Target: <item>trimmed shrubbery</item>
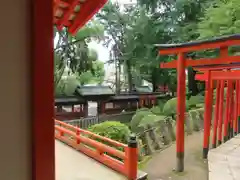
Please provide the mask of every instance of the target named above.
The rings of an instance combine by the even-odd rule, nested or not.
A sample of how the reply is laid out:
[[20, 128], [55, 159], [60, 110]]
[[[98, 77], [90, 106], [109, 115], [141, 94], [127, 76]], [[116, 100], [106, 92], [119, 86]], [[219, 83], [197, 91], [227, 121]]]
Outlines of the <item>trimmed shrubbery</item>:
[[[177, 98], [173, 98], [169, 100], [165, 103], [165, 104], [163, 108], [163, 114], [167, 116], [174, 116], [176, 115], [177, 107]], [[188, 101], [186, 99], [186, 111], [190, 110], [189, 109]]]
[[128, 139], [129, 136], [131, 132], [130, 131], [127, 125], [121, 123], [116, 121], [108, 121], [98, 124], [96, 124], [90, 127], [89, 129], [90, 131], [102, 136], [118, 141], [118, 142], [127, 143]]

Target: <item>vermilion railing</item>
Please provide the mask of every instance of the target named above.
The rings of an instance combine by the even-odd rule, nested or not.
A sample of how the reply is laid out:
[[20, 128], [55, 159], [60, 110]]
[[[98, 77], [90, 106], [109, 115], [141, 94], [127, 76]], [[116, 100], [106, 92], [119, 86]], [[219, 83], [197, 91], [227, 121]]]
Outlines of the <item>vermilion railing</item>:
[[[132, 136], [129, 141], [128, 145], [115, 141], [110, 139], [76, 127], [57, 120], [55, 120], [55, 138], [65, 143], [79, 151], [94, 159], [116, 171], [126, 176], [130, 180], [135, 180], [137, 177], [137, 173], [138, 157], [136, 137]], [[117, 148], [124, 150], [122, 151], [118, 150]]]

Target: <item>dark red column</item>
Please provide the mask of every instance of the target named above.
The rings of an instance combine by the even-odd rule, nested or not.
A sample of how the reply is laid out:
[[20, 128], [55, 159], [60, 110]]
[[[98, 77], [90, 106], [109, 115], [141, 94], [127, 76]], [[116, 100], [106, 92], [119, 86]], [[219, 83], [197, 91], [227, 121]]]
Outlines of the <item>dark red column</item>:
[[208, 71], [207, 74], [206, 86], [205, 95], [205, 103], [204, 120], [204, 133], [203, 150], [203, 158], [206, 159], [208, 155], [209, 147], [210, 128], [211, 124], [212, 110], [212, 104], [213, 84], [211, 78], [211, 71]]
[[[32, 137], [32, 152], [29, 152], [29, 156], [32, 156], [32, 180], [55, 180], [55, 168], [54, 133], [54, 69], [53, 46], [53, 1], [34, 0], [28, 3], [32, 14], [30, 22], [32, 28], [29, 37], [32, 41], [31, 49], [32, 49], [31, 59], [32, 67], [32, 77], [25, 77], [32, 80], [32, 90]], [[41, 68], [44, 67], [44, 70]]]
[[185, 88], [186, 84], [185, 82], [186, 78], [185, 69], [185, 57], [184, 53], [180, 53], [178, 54], [177, 69], [177, 81], [178, 79], [177, 86], [177, 114], [176, 131], [177, 135], [176, 136], [176, 141], [177, 161], [177, 169], [175, 169], [179, 172], [183, 172], [184, 170], [184, 126], [185, 114], [186, 104], [185, 102], [186, 98], [185, 96], [186, 92]]
[[212, 147], [215, 148], [216, 148], [217, 131], [218, 127], [219, 119], [219, 110], [220, 102], [219, 104], [220, 100], [220, 81], [217, 81], [216, 96], [215, 106], [214, 119], [213, 133], [212, 142]]
[[238, 121], [237, 123], [238, 119], [238, 109], [239, 101], [238, 103], [239, 95], [239, 82], [238, 79], [235, 83], [235, 94], [234, 109], [234, 135], [237, 135], [238, 130], [237, 126], [238, 128]]
[[231, 87], [232, 84], [230, 80], [228, 80], [227, 83], [227, 88], [226, 101], [225, 112], [224, 127], [224, 142], [226, 142], [227, 141], [229, 137], [228, 138], [229, 133], [228, 135], [229, 129], [229, 119], [230, 105], [231, 101], [230, 103], [231, 100], [230, 99], [231, 95], [229, 94], [231, 94], [232, 86]]
[[218, 144], [219, 146], [222, 142], [222, 130], [223, 120], [223, 116], [224, 100], [224, 89], [225, 81], [223, 80], [221, 80], [220, 83], [219, 101], [219, 114], [218, 118], [219, 116], [218, 130], [219, 128], [218, 133]]

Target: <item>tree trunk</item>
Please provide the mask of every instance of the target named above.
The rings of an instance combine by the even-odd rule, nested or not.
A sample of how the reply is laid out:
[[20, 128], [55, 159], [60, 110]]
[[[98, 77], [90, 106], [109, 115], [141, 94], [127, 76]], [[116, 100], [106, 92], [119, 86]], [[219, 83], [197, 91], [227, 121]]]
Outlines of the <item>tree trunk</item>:
[[197, 81], [195, 79], [196, 71], [194, 71], [192, 67], [189, 67], [188, 70], [188, 86], [189, 92], [191, 95], [192, 96], [196, 96], [199, 92], [197, 84]]
[[152, 82], [153, 92], [156, 92], [157, 90], [157, 80], [158, 76], [157, 78], [158, 75], [157, 70], [155, 67], [152, 72]]
[[129, 92], [132, 92], [133, 88], [133, 84], [132, 75], [131, 63], [130, 60], [127, 60], [126, 63], [127, 72], [128, 82], [128, 86]]
[[116, 94], [119, 95], [121, 91], [120, 82], [120, 70], [121, 66], [120, 65], [119, 60], [116, 59], [115, 62], [115, 66], [116, 74], [115, 79], [116, 77], [116, 83], [115, 81], [116, 87], [115, 85], [116, 89]]

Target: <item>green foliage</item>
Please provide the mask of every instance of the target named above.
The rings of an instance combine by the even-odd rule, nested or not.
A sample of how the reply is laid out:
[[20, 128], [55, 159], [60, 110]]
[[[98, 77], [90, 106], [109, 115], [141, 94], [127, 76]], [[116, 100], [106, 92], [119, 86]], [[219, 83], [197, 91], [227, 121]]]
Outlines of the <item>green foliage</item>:
[[240, 33], [240, 11], [239, 0], [217, 0], [213, 1], [212, 5], [206, 9], [204, 16], [199, 24], [199, 28], [198, 30], [200, 34], [200, 38], [207, 38], [214, 37], [222, 35], [226, 35], [231, 34]]
[[131, 127], [131, 131], [136, 132], [138, 131], [138, 127], [141, 121], [144, 117], [144, 116], [148, 115], [152, 115], [152, 112], [149, 111], [149, 109], [141, 109], [137, 111], [136, 112], [136, 113], [132, 118], [130, 125]]
[[[75, 37], [69, 36], [66, 30], [57, 33], [55, 27], [55, 35], [58, 34], [59, 36], [57, 44], [54, 55], [55, 55], [54, 62], [55, 62], [54, 75], [55, 89], [59, 87], [58, 83], [62, 80], [62, 77], [67, 67], [69, 67], [69, 73], [77, 74], [81, 75], [82, 73], [90, 71], [93, 74], [97, 67], [94, 67], [98, 58], [98, 55], [96, 51], [88, 48], [88, 43], [93, 39], [99, 39], [103, 36], [104, 32], [103, 26], [95, 21], [91, 22], [81, 29], [79, 31]], [[95, 77], [102, 77], [102, 72], [101, 75]], [[59, 93], [59, 90], [54, 90], [57, 92]]]
[[204, 96], [198, 95], [194, 96], [191, 96], [189, 100], [188, 101], [189, 108], [196, 107], [197, 104], [201, 104], [204, 103]]
[[77, 82], [77, 77], [74, 75], [70, 76], [67, 77], [64, 91], [67, 96], [69, 96], [73, 95], [76, 89], [79, 84], [78, 80]]
[[204, 105], [206, 104], [201, 103], [200, 104], [196, 104], [196, 108], [204, 108]]
[[93, 67], [92, 71], [88, 71], [78, 74], [78, 76], [77, 78], [80, 84], [80, 85], [93, 84], [102, 84], [102, 83], [104, 80], [105, 74], [104, 63], [98, 60], [93, 62]]
[[[165, 103], [165, 104], [163, 108], [163, 114], [167, 116], [171, 116], [176, 115], [177, 102], [177, 98], [173, 98], [169, 100]], [[188, 101], [186, 101], [186, 110], [187, 112], [189, 108]]]
[[149, 111], [149, 109], [144, 107], [144, 108], [137, 109], [136, 112], [147, 111]]
[[162, 110], [161, 107], [157, 106], [153, 106], [150, 110], [153, 114], [157, 115], [161, 115], [162, 114]]
[[118, 141], [118, 142], [127, 143], [129, 135], [130, 135], [130, 131], [128, 127], [126, 125], [116, 121], [108, 121], [98, 124], [96, 124], [90, 127], [89, 129], [90, 131], [102, 136]]
[[147, 114], [149, 115], [145, 115], [140, 122], [138, 126], [141, 127], [145, 127], [147, 125], [154, 125], [155, 122], [156, 124], [156, 122], [164, 120], [166, 117], [166, 116], [155, 115], [153, 114]]

